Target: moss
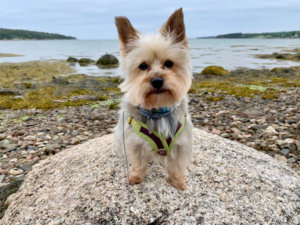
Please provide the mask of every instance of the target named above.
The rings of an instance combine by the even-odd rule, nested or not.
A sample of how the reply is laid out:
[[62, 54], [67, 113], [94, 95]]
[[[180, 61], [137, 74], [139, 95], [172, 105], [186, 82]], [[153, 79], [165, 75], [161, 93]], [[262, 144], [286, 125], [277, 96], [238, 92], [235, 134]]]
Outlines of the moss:
[[190, 93], [195, 94], [199, 92], [194, 88], [189, 88], [191, 89], [187, 92]]
[[30, 61], [32, 62], [14, 63], [0, 63], [0, 85], [6, 85], [10, 86], [16, 82], [23, 81], [33, 80], [37, 82], [51, 81], [53, 76], [60, 74], [72, 73], [77, 72], [68, 66], [66, 62], [55, 61]]
[[122, 82], [122, 80], [120, 76], [116, 76], [118, 77], [113, 77], [111, 78], [111, 82], [116, 83], [118, 84]]
[[107, 92], [111, 92], [115, 94], [116, 95], [122, 95], [122, 93], [118, 87], [111, 87], [107, 88], [102, 89]]
[[96, 98], [101, 101], [105, 101], [109, 99], [109, 96], [100, 96]]
[[69, 101], [62, 104], [61, 106], [78, 106], [91, 104], [94, 102], [90, 100], [79, 100], [77, 101], [72, 101], [74, 102]]
[[112, 109], [110, 110], [114, 109], [118, 109], [119, 107], [119, 103], [118, 102], [114, 102], [109, 105], [109, 109]]
[[24, 84], [25, 88], [29, 89], [32, 88], [32, 83], [24, 83], [23, 86]]
[[87, 95], [91, 94], [91, 91], [90, 91], [86, 89], [77, 89], [70, 91], [70, 93], [68, 95], [68, 97], [80, 95]]
[[278, 99], [280, 96], [280, 91], [272, 88], [268, 88], [266, 91], [261, 94], [261, 98], [264, 99]]
[[[199, 88], [204, 89], [210, 92], [214, 93], [218, 91], [219, 92], [223, 92], [224, 94], [231, 95], [237, 98], [240, 97], [248, 97], [252, 98], [256, 95], [260, 95], [262, 99], [277, 99], [280, 95], [280, 90], [273, 88], [269, 88], [261, 86], [255, 86], [251, 85], [249, 86], [234, 84], [228, 81], [229, 82], [219, 82], [216, 80], [211, 80], [203, 82], [202, 82], [195, 85]], [[208, 97], [207, 101], [208, 100], [213, 101], [213, 97]]]
[[209, 66], [205, 68], [201, 73], [203, 75], [215, 75], [219, 76], [228, 74], [228, 71], [223, 68], [224, 67], [216, 66]]
[[204, 98], [208, 101], [212, 101], [215, 102], [220, 101], [226, 99], [222, 96], [215, 96], [213, 97], [208, 97]]

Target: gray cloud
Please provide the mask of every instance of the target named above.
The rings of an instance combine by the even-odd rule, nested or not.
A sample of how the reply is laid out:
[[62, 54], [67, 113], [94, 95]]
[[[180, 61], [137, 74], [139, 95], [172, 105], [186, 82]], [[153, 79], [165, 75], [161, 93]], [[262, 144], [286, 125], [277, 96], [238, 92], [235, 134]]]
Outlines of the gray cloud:
[[9, 1], [2, 1], [0, 9], [0, 26], [4, 28], [36, 30], [37, 31], [51, 32], [74, 36], [80, 39], [117, 39], [117, 34], [114, 22], [114, 16], [126, 16], [139, 31], [146, 32], [155, 32], [174, 10], [182, 6], [185, 14], [185, 22], [188, 36], [191, 38], [202, 36], [209, 36], [234, 32], [266, 32], [277, 31], [300, 30], [299, 24], [300, 16], [300, 4], [298, 0], [288, 0], [284, 1], [280, 0], [250, 0], [246, 1], [230, 0], [225, 1], [219, 0], [191, 0], [187, 1], [163, 0], [141, 1], [135, 0], [131, 1], [115, 0], [106, 1], [100, 0], [30, 0], [26, 1], [22, 0], [13, 0]]

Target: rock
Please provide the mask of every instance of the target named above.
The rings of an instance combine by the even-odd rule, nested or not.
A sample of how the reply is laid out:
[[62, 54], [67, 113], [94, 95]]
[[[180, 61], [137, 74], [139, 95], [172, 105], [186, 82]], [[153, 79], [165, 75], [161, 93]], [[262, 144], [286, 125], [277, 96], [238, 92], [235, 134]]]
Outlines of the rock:
[[4, 140], [4, 138], [5, 140], [7, 135], [3, 133], [4, 134], [0, 134], [0, 141]]
[[52, 79], [51, 83], [57, 85], [68, 85], [69, 83], [69, 81], [65, 79], [60, 77], [55, 77], [55, 75]]
[[0, 183], [2, 183], [4, 181], [5, 175], [0, 175]]
[[78, 96], [72, 96], [70, 97], [70, 101], [72, 102], [80, 100], [88, 100], [95, 101], [97, 99], [96, 96], [88, 95], [80, 95]]
[[9, 170], [15, 167], [13, 163], [8, 163], [3, 165], [2, 164], [2, 169], [5, 170]]
[[228, 71], [223, 68], [224, 67], [216, 66], [209, 66], [205, 68], [201, 73], [203, 75], [214, 75], [219, 76], [228, 74]]
[[227, 133], [223, 133], [222, 135], [221, 133], [221, 137], [225, 138], [229, 138], [231, 136]]
[[28, 135], [30, 136], [27, 136], [23, 139], [26, 141], [35, 141], [36, 139], [36, 137], [34, 136]]
[[20, 158], [19, 154], [15, 152], [11, 152], [8, 157], [8, 158], [13, 159], [14, 158], [18, 158], [16, 159]]
[[255, 110], [248, 110], [250, 111], [245, 111], [243, 112], [248, 118], [255, 119], [265, 116], [266, 115], [262, 112]]
[[11, 175], [15, 176], [20, 174], [23, 173], [23, 170], [15, 168], [12, 169], [8, 171], [8, 174]]
[[294, 158], [289, 158], [288, 160], [287, 158], [287, 163], [295, 163], [296, 161], [296, 159]]
[[0, 89], [0, 95], [16, 95], [14, 96], [20, 95], [19, 91], [14, 89], [2, 88], [4, 89]]
[[14, 150], [16, 150], [17, 146], [15, 145], [11, 145], [9, 146], [0, 153], [4, 154], [10, 152]]
[[300, 220], [299, 215], [299, 175], [287, 166], [278, 162], [269, 156], [238, 143], [205, 132], [194, 128], [194, 157], [186, 176], [188, 191], [177, 190], [167, 182], [164, 167], [157, 164], [151, 164], [145, 180], [142, 184], [127, 187], [126, 167], [123, 158], [118, 157], [113, 153], [114, 145], [113, 135], [104, 136], [66, 150], [37, 164], [27, 176], [6, 212], [1, 222], [7, 225], [19, 224], [26, 225], [33, 224], [37, 221], [41, 224], [219, 224], [224, 222], [232, 224], [256, 224], [299, 224]]
[[283, 149], [279, 152], [281, 153], [285, 156], [287, 156], [290, 152], [290, 150], [288, 149]]
[[1, 189], [9, 185], [9, 183], [0, 183], [0, 189]]
[[23, 171], [28, 172], [32, 170], [32, 167], [33, 163], [31, 162], [30, 162], [20, 165], [20, 167]]
[[300, 150], [300, 141], [296, 140], [295, 139], [295, 144], [298, 150]]
[[8, 208], [8, 207], [13, 201], [14, 199], [15, 201], [16, 193], [12, 194], [6, 199], [6, 200], [4, 204], [4, 208]]
[[78, 59], [73, 57], [69, 57], [67, 60], [67, 62], [75, 63], [79, 61]]
[[278, 134], [278, 133], [274, 127], [270, 126], [266, 129], [266, 131], [264, 132], [274, 135]]
[[72, 138], [74, 139], [71, 139], [71, 145], [75, 145], [80, 143], [80, 140], [76, 138]]
[[91, 119], [96, 120], [104, 120], [105, 119], [105, 115], [103, 114], [98, 113], [94, 113], [91, 115]]
[[3, 175], [7, 174], [8, 172], [8, 170], [0, 170], [0, 174]]
[[96, 63], [96, 65], [117, 65], [119, 63], [118, 59], [114, 56], [110, 54], [106, 54], [101, 57], [99, 59]]
[[80, 65], [86, 65], [91, 64], [95, 62], [94, 60], [87, 58], [82, 58], [78, 61]]
[[281, 156], [277, 154], [273, 157], [279, 161], [285, 162], [286, 164], [287, 160], [285, 156]]
[[266, 121], [269, 122], [274, 122], [275, 120], [275, 118], [273, 116], [269, 115], [266, 116]]
[[213, 129], [212, 132], [213, 134], [220, 135], [221, 133], [221, 131], [216, 129]]
[[[14, 135], [14, 136], [19, 137], [17, 136], [22, 136], [28, 133], [26, 130], [19, 130], [15, 132]], [[30, 118], [32, 117], [27, 117]]]

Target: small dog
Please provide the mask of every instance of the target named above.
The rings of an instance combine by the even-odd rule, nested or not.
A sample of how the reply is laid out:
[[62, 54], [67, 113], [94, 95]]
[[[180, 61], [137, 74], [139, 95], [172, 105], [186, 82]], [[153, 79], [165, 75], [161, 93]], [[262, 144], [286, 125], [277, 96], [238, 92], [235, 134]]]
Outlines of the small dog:
[[141, 183], [145, 177], [148, 163], [152, 161], [167, 161], [168, 181], [175, 187], [186, 191], [185, 174], [186, 170], [191, 160], [193, 139], [192, 132], [193, 125], [188, 110], [188, 101], [186, 96], [192, 81], [192, 72], [188, 41], [185, 31], [182, 8], [180, 8], [173, 13], [166, 22], [159, 30], [158, 34], [153, 34], [143, 35], [134, 28], [126, 17], [116, 17], [115, 21], [119, 37], [119, 47], [122, 59], [121, 65], [124, 80], [120, 86], [121, 91], [125, 93], [121, 103], [120, 118], [115, 130], [116, 148], [117, 153], [124, 154], [123, 131], [125, 138], [125, 144], [129, 163], [131, 164], [131, 170], [129, 176], [129, 180], [130, 184], [134, 184]]

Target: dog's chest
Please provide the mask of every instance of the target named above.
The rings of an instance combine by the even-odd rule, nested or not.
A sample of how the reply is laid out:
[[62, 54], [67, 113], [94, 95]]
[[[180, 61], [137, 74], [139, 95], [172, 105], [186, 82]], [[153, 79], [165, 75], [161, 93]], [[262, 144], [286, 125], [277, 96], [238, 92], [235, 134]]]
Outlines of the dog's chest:
[[[158, 134], [159, 134], [166, 138], [173, 137], [174, 133], [176, 129], [174, 126], [174, 121], [171, 115], [158, 119], [152, 119], [154, 124], [154, 130], [158, 132]], [[146, 124], [147, 124], [147, 118], [143, 116], [142, 117], [142, 122]], [[149, 125], [149, 120], [148, 123]]]

